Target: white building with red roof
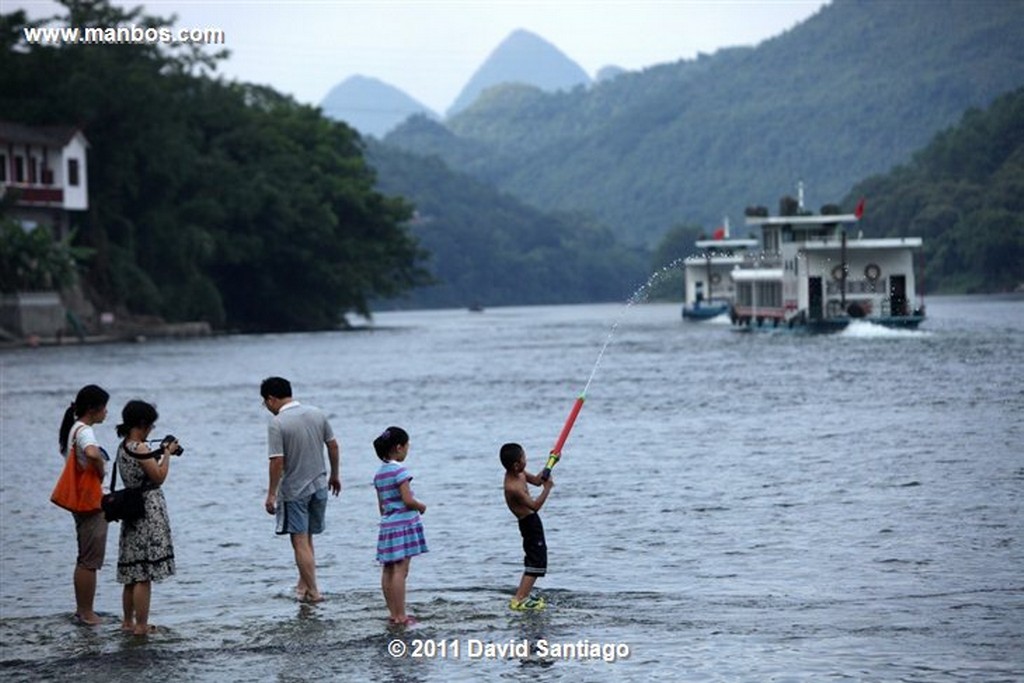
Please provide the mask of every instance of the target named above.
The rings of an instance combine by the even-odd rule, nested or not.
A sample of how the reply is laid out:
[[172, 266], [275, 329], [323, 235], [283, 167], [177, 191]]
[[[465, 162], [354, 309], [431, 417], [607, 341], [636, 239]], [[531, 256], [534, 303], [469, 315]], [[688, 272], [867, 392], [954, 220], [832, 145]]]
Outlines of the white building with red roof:
[[87, 159], [88, 142], [80, 128], [64, 126], [33, 126], [0, 120], [0, 195], [12, 194], [14, 199], [10, 214], [27, 227], [46, 226], [51, 228], [56, 239], [64, 237], [68, 231], [69, 212], [87, 210], [89, 206]]

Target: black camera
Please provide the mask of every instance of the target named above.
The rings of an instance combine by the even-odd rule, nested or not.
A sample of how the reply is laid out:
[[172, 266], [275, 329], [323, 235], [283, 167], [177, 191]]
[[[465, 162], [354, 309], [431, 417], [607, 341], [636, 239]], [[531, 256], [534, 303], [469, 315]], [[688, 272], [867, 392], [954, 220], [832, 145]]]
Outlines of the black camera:
[[[168, 445], [175, 441], [177, 439], [172, 435], [168, 434], [161, 440], [160, 445], [162, 449], [166, 449]], [[179, 444], [175, 449], [168, 452], [172, 455], [179, 456], [183, 454], [184, 448]]]

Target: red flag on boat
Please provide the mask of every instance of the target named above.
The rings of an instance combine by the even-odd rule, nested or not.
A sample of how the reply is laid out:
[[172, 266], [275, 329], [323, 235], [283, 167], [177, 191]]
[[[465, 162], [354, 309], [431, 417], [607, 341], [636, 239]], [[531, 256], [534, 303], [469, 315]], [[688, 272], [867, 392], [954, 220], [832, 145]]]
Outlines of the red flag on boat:
[[725, 237], [725, 227], [718, 227], [713, 234], [713, 240], [723, 240]]
[[858, 220], [861, 219], [864, 213], [865, 205], [865, 199], [861, 198], [856, 206], [854, 214]]

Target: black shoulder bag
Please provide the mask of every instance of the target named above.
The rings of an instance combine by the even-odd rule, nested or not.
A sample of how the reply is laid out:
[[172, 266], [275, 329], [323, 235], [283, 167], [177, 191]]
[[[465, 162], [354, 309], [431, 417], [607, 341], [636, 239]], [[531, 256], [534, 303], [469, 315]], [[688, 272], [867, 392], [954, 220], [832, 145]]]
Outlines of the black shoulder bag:
[[[143, 495], [143, 489], [126, 487], [119, 490], [116, 489], [117, 469], [117, 457], [115, 457], [111, 477], [110, 492], [102, 497], [101, 506], [107, 521], [112, 522], [124, 521], [133, 522], [143, 517], [145, 513], [145, 505]], [[120, 449], [127, 452], [127, 447]]]

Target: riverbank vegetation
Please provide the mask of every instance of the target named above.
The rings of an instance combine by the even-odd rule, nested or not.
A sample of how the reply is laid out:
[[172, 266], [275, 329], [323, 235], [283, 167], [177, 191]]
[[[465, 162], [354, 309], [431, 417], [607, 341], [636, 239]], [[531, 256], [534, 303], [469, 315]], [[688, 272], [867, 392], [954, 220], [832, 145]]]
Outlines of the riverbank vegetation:
[[[423, 254], [405, 226], [414, 209], [406, 200], [377, 192], [375, 172], [366, 164], [359, 136], [346, 125], [325, 119], [316, 108], [302, 105], [268, 88], [216, 80], [212, 75], [221, 56], [194, 48], [147, 44], [28, 46], [23, 37], [25, 14], [5, 14], [0, 31], [0, 110], [6, 118], [36, 125], [79, 124], [89, 141], [90, 210], [74, 217], [78, 246], [93, 250], [80, 272], [83, 287], [104, 305], [135, 314], [157, 314], [168, 320], [204, 320], [217, 327], [242, 330], [324, 329], [338, 325], [346, 312], [369, 314], [371, 299], [396, 295], [430, 279], [420, 265]], [[59, 20], [66, 26], [168, 25], [165, 21], [101, 2], [65, 2], [69, 15]]]

